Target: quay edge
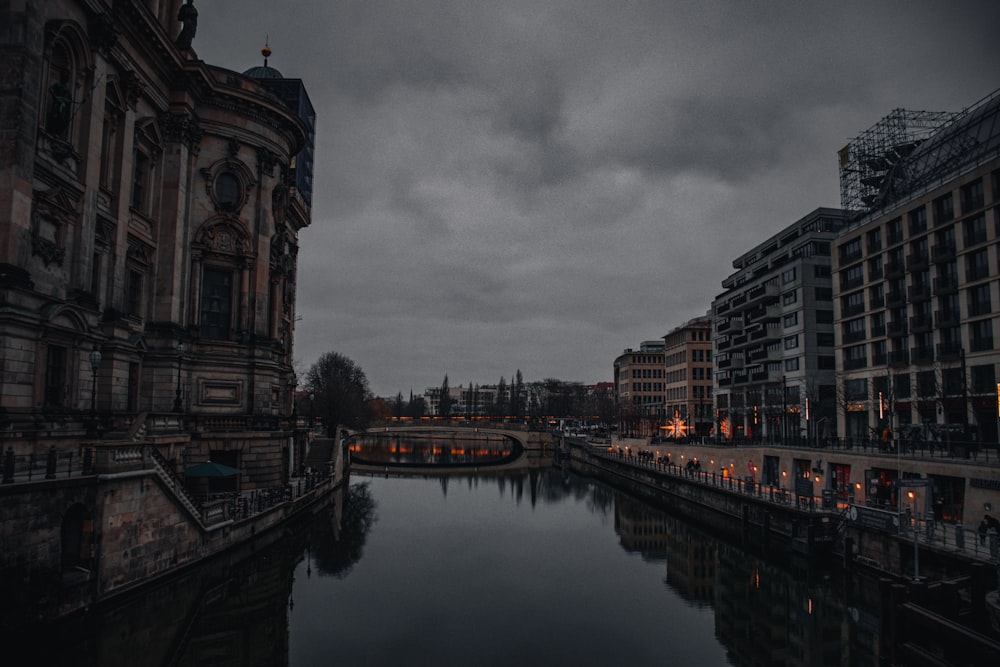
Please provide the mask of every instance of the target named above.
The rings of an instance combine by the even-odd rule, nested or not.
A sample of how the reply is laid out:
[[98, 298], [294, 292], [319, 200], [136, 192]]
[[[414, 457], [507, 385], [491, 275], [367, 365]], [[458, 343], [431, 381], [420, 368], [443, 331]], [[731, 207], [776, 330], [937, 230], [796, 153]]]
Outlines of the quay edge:
[[[196, 505], [175, 476], [162, 469], [150, 444], [105, 449], [108, 456], [87, 475], [0, 485], [0, 554], [0, 588], [3, 592], [0, 619], [9, 630], [26, 624], [54, 620], [142, 590], [150, 585], [219, 556], [256, 550], [281, 538], [286, 526], [331, 504], [336, 492], [349, 484], [350, 461], [346, 438], [330, 450], [333, 455], [328, 468], [309, 478], [291, 478], [279, 498], [262, 504], [244, 518], [232, 515], [229, 503], [217, 501]], [[85, 557], [69, 568], [67, 548], [80, 549]], [[127, 460], [128, 465], [113, 462]]]

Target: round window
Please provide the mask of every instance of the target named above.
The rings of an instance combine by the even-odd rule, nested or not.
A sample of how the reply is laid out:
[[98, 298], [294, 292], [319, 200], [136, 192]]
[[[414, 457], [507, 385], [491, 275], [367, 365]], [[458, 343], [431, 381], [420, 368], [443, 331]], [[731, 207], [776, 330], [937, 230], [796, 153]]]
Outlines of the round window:
[[241, 186], [238, 177], [230, 172], [225, 172], [218, 175], [215, 180], [215, 193], [218, 204], [221, 209], [227, 211], [232, 211], [236, 210], [240, 203], [242, 198]]

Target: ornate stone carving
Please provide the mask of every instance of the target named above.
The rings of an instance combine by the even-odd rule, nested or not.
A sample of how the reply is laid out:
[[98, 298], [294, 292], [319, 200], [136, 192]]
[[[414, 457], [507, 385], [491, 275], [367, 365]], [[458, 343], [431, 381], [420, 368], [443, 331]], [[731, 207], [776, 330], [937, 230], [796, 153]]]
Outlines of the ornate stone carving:
[[51, 262], [61, 266], [65, 257], [65, 249], [61, 247], [54, 241], [42, 237], [36, 232], [32, 232], [32, 250], [33, 254], [39, 256], [47, 268]]
[[119, 79], [122, 90], [127, 104], [134, 110], [143, 91], [145, 84], [135, 72], [131, 70], [125, 70], [120, 74]]
[[190, 114], [184, 113], [167, 112], [160, 116], [160, 126], [167, 141], [171, 142], [182, 143], [192, 152], [196, 154], [200, 151], [200, 143], [203, 132], [200, 128], [197, 118]]
[[147, 266], [152, 265], [153, 260], [154, 248], [143, 242], [129, 236], [128, 243], [128, 249], [127, 256], [129, 260]]
[[257, 156], [259, 173], [263, 175], [273, 176], [275, 166], [278, 164], [278, 158], [273, 152], [266, 148], [262, 147], [257, 149]]
[[249, 236], [239, 223], [233, 220], [225, 219], [217, 219], [202, 226], [195, 238], [196, 249], [201, 249], [207, 254], [226, 255], [232, 257], [243, 257], [249, 253]]

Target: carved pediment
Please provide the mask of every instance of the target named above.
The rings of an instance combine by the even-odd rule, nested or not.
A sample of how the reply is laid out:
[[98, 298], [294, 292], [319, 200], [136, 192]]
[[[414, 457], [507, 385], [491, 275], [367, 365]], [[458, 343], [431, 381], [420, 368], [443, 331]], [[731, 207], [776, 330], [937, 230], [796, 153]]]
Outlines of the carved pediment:
[[134, 262], [146, 266], [150, 266], [153, 261], [155, 249], [148, 244], [134, 237], [129, 236], [128, 241], [128, 247], [127, 256], [130, 262]]
[[247, 256], [250, 252], [249, 236], [242, 225], [230, 219], [214, 220], [205, 224], [198, 231], [195, 238], [195, 245], [207, 253], [235, 256]]
[[61, 225], [70, 225], [78, 218], [80, 206], [78, 197], [72, 195], [74, 194], [61, 187], [55, 187], [45, 191], [35, 190], [33, 194], [35, 215], [47, 218]]

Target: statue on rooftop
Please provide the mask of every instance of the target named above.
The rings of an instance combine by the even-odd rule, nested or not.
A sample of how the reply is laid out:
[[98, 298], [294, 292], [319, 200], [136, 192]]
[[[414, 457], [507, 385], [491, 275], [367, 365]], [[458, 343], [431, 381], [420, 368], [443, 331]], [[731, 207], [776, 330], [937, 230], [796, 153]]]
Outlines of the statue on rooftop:
[[176, 46], [182, 50], [186, 50], [190, 48], [197, 29], [197, 21], [198, 13], [193, 4], [193, 0], [186, 0], [186, 4], [182, 5], [178, 13], [178, 19], [182, 24], [182, 28], [175, 42]]

